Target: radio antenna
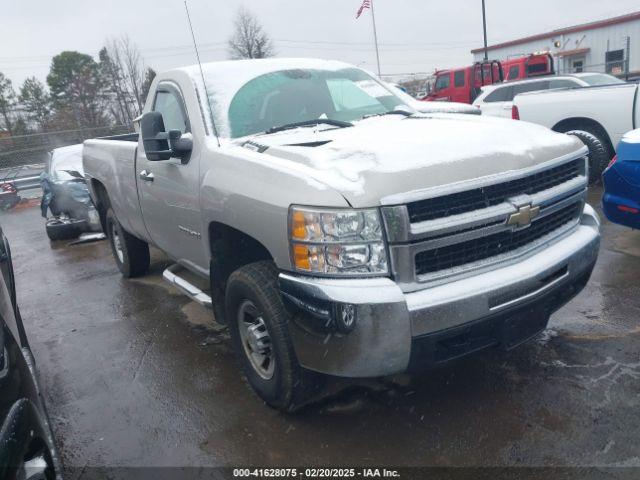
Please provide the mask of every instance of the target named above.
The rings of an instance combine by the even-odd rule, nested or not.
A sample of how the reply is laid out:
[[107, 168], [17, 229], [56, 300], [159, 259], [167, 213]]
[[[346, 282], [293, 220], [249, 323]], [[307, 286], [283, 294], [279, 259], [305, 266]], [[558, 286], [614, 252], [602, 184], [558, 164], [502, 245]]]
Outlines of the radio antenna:
[[193, 41], [194, 47], [199, 68], [203, 84], [204, 90], [205, 95], [210, 114], [213, 130], [216, 137], [217, 143], [219, 148], [221, 146], [217, 128], [215, 122], [214, 117], [214, 113], [212, 108], [210, 99], [201, 62], [200, 58], [196, 40], [193, 29], [188, 7], [187, 0], [184, 0], [184, 3], [188, 21], [191, 34]]

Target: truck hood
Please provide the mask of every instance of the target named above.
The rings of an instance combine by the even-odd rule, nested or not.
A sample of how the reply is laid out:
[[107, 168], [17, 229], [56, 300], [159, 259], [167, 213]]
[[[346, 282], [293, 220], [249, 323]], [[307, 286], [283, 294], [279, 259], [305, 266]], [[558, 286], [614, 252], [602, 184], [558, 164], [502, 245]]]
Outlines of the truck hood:
[[309, 128], [301, 128], [268, 135], [259, 135], [243, 141], [243, 147], [296, 164], [291, 167], [302, 168], [309, 176], [340, 192], [353, 207], [360, 208], [401, 202], [406, 195], [418, 195], [431, 188], [526, 168], [570, 154], [579, 155], [586, 148], [574, 137], [556, 133], [538, 125], [505, 119], [449, 114], [437, 114], [408, 117], [396, 116], [374, 117], [357, 122], [354, 127], [337, 129], [325, 125]]

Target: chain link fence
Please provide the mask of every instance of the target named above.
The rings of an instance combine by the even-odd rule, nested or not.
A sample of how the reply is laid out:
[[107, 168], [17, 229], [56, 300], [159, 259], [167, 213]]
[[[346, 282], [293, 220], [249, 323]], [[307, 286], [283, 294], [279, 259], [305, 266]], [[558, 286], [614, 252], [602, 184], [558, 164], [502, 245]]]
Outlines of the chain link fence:
[[55, 148], [81, 143], [87, 139], [98, 137], [123, 134], [131, 132], [132, 128], [127, 125], [117, 125], [104, 127], [63, 130], [39, 133], [32, 133], [21, 135], [4, 135], [0, 131], [0, 169], [45, 163], [48, 153]]

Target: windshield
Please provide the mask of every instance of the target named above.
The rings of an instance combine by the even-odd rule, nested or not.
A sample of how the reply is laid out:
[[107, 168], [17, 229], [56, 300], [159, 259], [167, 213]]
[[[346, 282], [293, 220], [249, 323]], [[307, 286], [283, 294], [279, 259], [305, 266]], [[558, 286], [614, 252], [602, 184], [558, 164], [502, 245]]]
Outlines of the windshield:
[[407, 105], [409, 105], [417, 109], [416, 104], [417, 100], [406, 92], [395, 86], [396, 85], [387, 84], [387, 87], [400, 99]]
[[438, 76], [434, 86], [434, 92], [437, 92], [444, 89], [448, 88], [450, 85], [450, 75], [449, 73], [445, 73], [445, 74]]
[[603, 74], [595, 74], [591, 75], [587, 75], [579, 77], [582, 80], [591, 86], [603, 85], [620, 84], [625, 83], [624, 81], [617, 78], [611, 75]]
[[366, 116], [383, 114], [408, 105], [391, 91], [365, 72], [354, 67], [338, 70], [302, 69], [282, 70], [258, 76], [239, 89], [231, 101], [228, 113], [228, 123], [231, 137], [236, 138], [267, 131], [272, 128], [294, 123], [306, 122], [318, 119], [328, 119], [346, 122], [353, 122]]

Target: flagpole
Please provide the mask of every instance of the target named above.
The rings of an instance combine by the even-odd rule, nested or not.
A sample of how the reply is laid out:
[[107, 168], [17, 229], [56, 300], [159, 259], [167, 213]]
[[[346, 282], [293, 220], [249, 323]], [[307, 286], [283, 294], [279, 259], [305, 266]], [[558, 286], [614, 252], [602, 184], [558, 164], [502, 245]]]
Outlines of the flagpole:
[[374, 9], [373, 0], [371, 0], [371, 10], [373, 25], [374, 39], [376, 52], [377, 64], [378, 76], [381, 77], [380, 58], [378, 44], [377, 33], [375, 17]]

